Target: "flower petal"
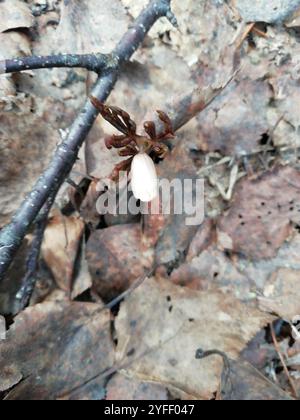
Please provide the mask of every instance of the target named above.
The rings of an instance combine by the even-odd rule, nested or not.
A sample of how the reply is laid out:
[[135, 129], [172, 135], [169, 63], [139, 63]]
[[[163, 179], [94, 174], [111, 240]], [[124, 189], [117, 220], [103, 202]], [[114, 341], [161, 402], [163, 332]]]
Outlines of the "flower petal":
[[158, 193], [158, 180], [155, 165], [151, 158], [145, 153], [139, 153], [134, 157], [131, 168], [131, 184], [133, 193], [135, 197], [143, 202], [150, 202], [157, 197]]

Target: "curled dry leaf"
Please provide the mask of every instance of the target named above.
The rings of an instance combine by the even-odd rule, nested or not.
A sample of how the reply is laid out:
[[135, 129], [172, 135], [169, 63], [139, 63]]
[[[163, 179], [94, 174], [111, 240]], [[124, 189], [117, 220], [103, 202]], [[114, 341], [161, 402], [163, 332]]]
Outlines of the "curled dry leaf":
[[224, 294], [219, 291], [197, 292], [175, 286], [168, 281], [163, 279], [158, 280], [148, 279], [128, 297], [122, 305], [116, 321], [116, 330], [118, 339], [117, 358], [120, 362], [125, 359], [131, 362], [130, 366], [125, 369], [128, 374], [140, 380], [144, 380], [165, 385], [172, 394], [180, 398], [201, 399], [210, 399], [217, 390], [220, 382], [222, 367], [222, 360], [217, 356], [199, 361], [195, 359], [195, 352], [200, 347], [206, 350], [217, 349], [224, 352], [234, 359], [256, 333], [270, 318], [259, 311], [249, 307], [228, 294]]
[[[255, 179], [243, 179], [239, 184], [234, 195], [231, 207], [227, 213], [220, 218], [218, 225], [219, 231], [226, 234], [232, 241], [232, 246], [231, 251], [238, 253], [248, 258], [257, 260], [274, 257], [281, 246], [292, 233], [292, 222], [298, 224], [300, 217], [299, 213], [300, 209], [300, 172], [292, 167], [279, 167], [271, 171], [267, 172]], [[227, 245], [231, 241], [226, 241]]]
[[[85, 226], [83, 221], [76, 216], [66, 217], [58, 213], [50, 219], [45, 233], [42, 248], [42, 255], [44, 260], [51, 271], [55, 279], [58, 286], [63, 290], [70, 293], [77, 289], [76, 295], [80, 294], [91, 286], [91, 281], [87, 269], [83, 271], [83, 266], [84, 262], [80, 257], [83, 240]], [[77, 270], [76, 263], [80, 265], [79, 270]]]
[[18, 29], [23, 28], [29, 28], [33, 26], [34, 22], [34, 18], [28, 5], [22, 1], [18, 0], [3, 0], [0, 4], [0, 32], [4, 32], [10, 30]]
[[73, 284], [72, 288], [71, 299], [74, 299], [92, 287], [92, 281], [87, 262], [86, 257], [86, 247], [85, 238], [83, 235], [81, 242], [79, 242], [79, 252], [75, 267], [75, 275], [73, 279]]
[[[9, 331], [5, 341], [0, 342], [0, 390], [9, 389], [24, 378], [7, 396], [7, 400], [33, 400], [56, 399], [66, 397], [80, 399], [85, 398], [85, 383], [96, 375], [100, 374], [113, 365], [114, 349], [110, 334], [110, 316], [108, 311], [103, 311], [99, 305], [90, 303], [60, 302], [48, 302], [27, 309], [18, 316]], [[99, 395], [104, 379], [94, 388], [94, 395]]]

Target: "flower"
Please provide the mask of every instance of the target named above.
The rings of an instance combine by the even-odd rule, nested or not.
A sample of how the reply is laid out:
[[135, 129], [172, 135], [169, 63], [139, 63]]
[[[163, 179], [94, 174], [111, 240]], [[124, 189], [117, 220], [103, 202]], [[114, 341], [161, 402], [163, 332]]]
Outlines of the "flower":
[[131, 184], [133, 193], [135, 197], [143, 202], [150, 202], [157, 197], [158, 193], [158, 179], [156, 170], [155, 165], [153, 161], [148, 154], [144, 153], [138, 153], [133, 159], [131, 169]]

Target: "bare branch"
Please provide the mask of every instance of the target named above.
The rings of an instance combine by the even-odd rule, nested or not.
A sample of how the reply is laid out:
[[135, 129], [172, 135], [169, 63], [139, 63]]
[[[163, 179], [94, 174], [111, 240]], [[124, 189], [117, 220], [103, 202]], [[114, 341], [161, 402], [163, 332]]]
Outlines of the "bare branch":
[[55, 196], [50, 196], [47, 201], [40, 213], [36, 221], [34, 236], [27, 259], [26, 264], [26, 273], [22, 281], [21, 286], [15, 297], [16, 300], [15, 305], [17, 312], [19, 312], [26, 308], [30, 301], [36, 283], [37, 277], [36, 278], [39, 263], [40, 253], [44, 235], [48, 222], [48, 217], [53, 204], [55, 200]]
[[[57, 149], [48, 167], [37, 182], [32, 191], [21, 205], [10, 224], [3, 228], [0, 233], [0, 280], [3, 279], [7, 271], [29, 228], [36, 218], [49, 196], [55, 196], [71, 170], [77, 158], [79, 150], [86, 138], [98, 114], [96, 109], [88, 99], [80, 113], [74, 122], [70, 129], [69, 135]], [[103, 103], [106, 100], [114, 86], [117, 79], [119, 67], [127, 61], [128, 61], [144, 40], [147, 33], [159, 18], [165, 16], [176, 25], [176, 20], [171, 11], [170, 4], [171, 0], [151, 0], [149, 4], [136, 20], [113, 51], [113, 55], [117, 61], [116, 68], [99, 78], [91, 94]]]
[[110, 70], [116, 67], [117, 62], [112, 55], [106, 55], [98, 53], [93, 54], [87, 54], [83, 55], [73, 54], [63, 54], [48, 56], [30, 56], [0, 61], [0, 74], [4, 74], [18, 72], [26, 70], [31, 70], [51, 68], [84, 68], [88, 70], [93, 71], [99, 74], [105, 70]]

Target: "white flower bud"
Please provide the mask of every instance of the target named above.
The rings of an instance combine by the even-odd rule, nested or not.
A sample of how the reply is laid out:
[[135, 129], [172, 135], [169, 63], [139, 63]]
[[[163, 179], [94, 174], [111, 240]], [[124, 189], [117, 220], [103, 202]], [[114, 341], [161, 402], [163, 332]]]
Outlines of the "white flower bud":
[[143, 202], [150, 202], [157, 197], [158, 193], [158, 179], [156, 170], [155, 165], [151, 158], [145, 153], [138, 153], [134, 158], [132, 162], [131, 171], [131, 184], [133, 193], [135, 197]]

